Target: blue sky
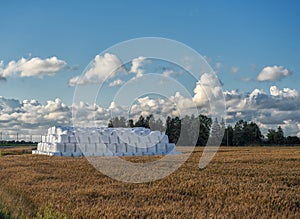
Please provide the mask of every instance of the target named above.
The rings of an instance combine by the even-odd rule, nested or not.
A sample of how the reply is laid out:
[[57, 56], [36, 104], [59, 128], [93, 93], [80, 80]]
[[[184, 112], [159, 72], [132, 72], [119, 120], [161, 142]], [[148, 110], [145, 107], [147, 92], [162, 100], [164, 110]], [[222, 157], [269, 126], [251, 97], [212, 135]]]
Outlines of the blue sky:
[[[36, 57], [43, 59], [49, 58], [54, 56], [66, 62], [68, 67], [63, 69], [52, 76], [44, 76], [43, 78], [10, 76], [0, 83], [0, 95], [8, 99], [13, 98], [22, 101], [26, 99], [35, 99], [44, 104], [49, 100], [59, 98], [67, 105], [71, 105], [75, 87], [69, 86], [69, 80], [73, 77], [80, 75], [89, 62], [98, 54], [109, 47], [119, 42], [133, 38], [154, 36], [173, 39], [184, 43], [206, 57], [222, 82], [224, 90], [233, 90], [237, 89], [242, 93], [251, 93], [255, 88], [269, 93], [270, 86], [276, 86], [280, 89], [287, 88], [299, 90], [300, 68], [300, 17], [299, 13], [300, 5], [299, 1], [2, 1], [0, 9], [0, 58], [3, 62], [4, 68], [10, 61], [24, 58], [29, 59]], [[261, 82], [256, 80], [257, 75], [266, 67], [275, 65], [288, 69], [289, 75], [278, 80]], [[233, 67], [237, 72], [232, 72]]]

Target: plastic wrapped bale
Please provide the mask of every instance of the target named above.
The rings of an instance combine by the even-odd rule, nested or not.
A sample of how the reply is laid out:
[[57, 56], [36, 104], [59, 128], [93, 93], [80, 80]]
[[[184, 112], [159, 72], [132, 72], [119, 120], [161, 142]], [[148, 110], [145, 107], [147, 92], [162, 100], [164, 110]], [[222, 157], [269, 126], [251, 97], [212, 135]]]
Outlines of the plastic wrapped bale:
[[77, 143], [77, 140], [74, 134], [73, 134], [69, 136], [69, 142], [75, 144], [73, 143]]
[[90, 136], [90, 142], [93, 143], [100, 143], [99, 139], [100, 137], [99, 133], [92, 133]]
[[107, 145], [103, 143], [99, 143], [95, 144], [95, 152], [98, 154], [102, 154], [102, 155], [106, 153], [108, 150]]
[[147, 152], [147, 144], [144, 142], [140, 142], [135, 144], [136, 146], [136, 153], [138, 154], [142, 154]]
[[167, 143], [166, 146], [166, 153], [170, 153], [175, 152], [176, 148], [175, 144], [173, 143]]
[[116, 153], [119, 154], [123, 154], [127, 152], [126, 149], [126, 144], [122, 142], [118, 144], [116, 149]]
[[87, 156], [94, 156], [96, 150], [95, 149], [95, 144], [85, 143], [80, 143], [80, 148], [81, 146], [84, 155]]
[[52, 151], [55, 152], [62, 152], [64, 149], [64, 143], [55, 143], [54, 142]]
[[70, 143], [69, 140], [69, 136], [65, 134], [61, 134], [57, 136], [57, 142], [60, 143]]
[[113, 131], [109, 136], [109, 143], [113, 144], [117, 144], [121, 141], [119, 141], [119, 137], [116, 131]]
[[160, 140], [161, 143], [169, 143], [169, 140], [167, 135], [163, 135]]
[[152, 146], [147, 148], [147, 153], [150, 155], [155, 155], [157, 153], [156, 150], [156, 145], [154, 145]]
[[135, 145], [140, 142], [139, 136], [134, 132], [133, 133], [132, 131], [128, 137], [128, 143], [132, 145]]
[[125, 153], [131, 154], [135, 154], [137, 149], [136, 150], [136, 146], [134, 145], [127, 144], [127, 152]]
[[156, 150], [157, 154], [165, 154], [166, 152], [166, 144], [164, 143], [160, 143], [156, 144]]
[[156, 144], [160, 142], [160, 137], [161, 135], [159, 131], [154, 131], [150, 133], [148, 137], [150, 142], [154, 144]]
[[77, 133], [76, 136], [77, 140], [78, 138], [79, 143], [84, 144], [89, 144], [91, 142], [88, 134], [86, 133]]
[[117, 144], [115, 143], [109, 143], [111, 144], [107, 144], [108, 151], [114, 154], [117, 152], [117, 148], [116, 150], [117, 146]]
[[101, 135], [100, 136], [100, 142], [102, 143], [106, 143], [106, 144], [110, 143], [109, 138], [107, 135], [103, 134]]
[[64, 143], [64, 152], [72, 153], [75, 152], [75, 144], [73, 143]]
[[60, 156], [54, 152], [59, 152], [63, 156], [81, 156], [82, 152], [87, 156], [121, 156], [142, 155], [163, 154], [175, 152], [175, 145], [169, 143], [169, 140], [167, 136], [158, 131], [151, 131], [148, 129], [142, 127], [128, 128], [93, 128], [79, 127], [75, 128], [69, 127], [59, 127], [49, 127], [47, 136], [42, 137], [42, 141], [38, 145], [37, 151], [32, 153]]

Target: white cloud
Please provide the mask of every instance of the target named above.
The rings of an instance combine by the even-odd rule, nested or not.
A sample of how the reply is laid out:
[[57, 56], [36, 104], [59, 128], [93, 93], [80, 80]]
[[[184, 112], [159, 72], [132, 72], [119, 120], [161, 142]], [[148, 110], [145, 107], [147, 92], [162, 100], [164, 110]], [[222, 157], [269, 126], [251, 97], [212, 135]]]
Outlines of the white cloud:
[[144, 72], [143, 68], [142, 68], [144, 61], [145, 63], [146, 58], [141, 56], [137, 58], [134, 58], [132, 61], [132, 65], [130, 71], [131, 73], [135, 73], [136, 75], [136, 77], [140, 77], [143, 76]]
[[[195, 96], [192, 98], [184, 97], [178, 92], [167, 98], [158, 98], [154, 99], [148, 96], [139, 98], [130, 106], [121, 106], [114, 102], [111, 103], [109, 107], [102, 107], [98, 105], [80, 102], [80, 103], [69, 106], [63, 103], [60, 99], [50, 100], [43, 105], [36, 100], [26, 100], [22, 101], [0, 97], [0, 130], [3, 132], [10, 130], [42, 134], [49, 126], [56, 125], [72, 125], [72, 110], [77, 119], [76, 124], [82, 126], [102, 126], [106, 125], [111, 116], [125, 116], [126, 119], [130, 113], [131, 118], [137, 119], [141, 115], [145, 116], [153, 113], [155, 117], [165, 119], [168, 115], [175, 116], [183, 116], [187, 114], [195, 113], [196, 106], [200, 108], [200, 114], [203, 107], [207, 107], [208, 97], [207, 93], [212, 97], [219, 94], [220, 91], [213, 86], [218, 84], [217, 80], [208, 74], [203, 74], [196, 86], [195, 91]], [[255, 89], [249, 93], [242, 93], [237, 90], [224, 91], [224, 95], [226, 100], [227, 112], [226, 118], [228, 123], [234, 123], [240, 119], [256, 122], [262, 129], [264, 133], [270, 128], [276, 128], [281, 125], [286, 135], [296, 135], [300, 133], [300, 95], [297, 90], [289, 88], [279, 88], [273, 85], [268, 93], [260, 89]]]
[[291, 74], [291, 72], [287, 69], [285, 67], [281, 66], [273, 65], [275, 66], [268, 66], [264, 68], [263, 69], [258, 75], [257, 78], [258, 81], [277, 81]]
[[5, 113], [14, 111], [14, 110], [19, 108], [21, 107], [21, 103], [18, 100], [14, 99], [8, 99], [1, 96], [0, 97], [0, 112]]
[[119, 79], [115, 80], [113, 82], [109, 83], [109, 87], [113, 87], [122, 85], [123, 83], [124, 85], [124, 81], [120, 80], [122, 79]]
[[0, 112], [1, 130], [6, 131], [13, 129], [16, 131], [29, 132], [39, 132], [41, 135], [41, 127], [45, 128], [51, 125], [55, 125], [61, 124], [68, 125], [70, 124], [71, 112], [70, 108], [63, 103], [59, 98], [53, 101], [48, 101], [44, 106], [35, 100], [25, 100], [21, 102], [16, 100], [10, 99], [2, 98], [2, 102], [11, 103], [10, 106], [6, 103], [6, 108], [2, 108]]
[[238, 73], [239, 69], [240, 68], [236, 66], [232, 66], [231, 68], [231, 72], [235, 74]]
[[279, 88], [275, 86], [271, 86], [269, 94], [259, 89], [254, 89], [251, 93], [247, 94], [243, 94], [236, 91], [225, 91], [224, 93], [226, 101], [227, 111], [227, 119], [229, 123], [233, 123], [240, 119], [258, 122], [265, 132], [270, 128], [274, 128], [276, 129], [278, 125], [282, 126], [286, 134], [291, 135], [295, 135], [299, 132], [298, 125], [300, 122], [300, 111], [299, 107], [300, 103], [300, 95], [298, 91], [294, 89], [288, 88], [279, 89]]
[[220, 82], [216, 76], [212, 74], [207, 73], [203, 73], [205, 74], [202, 74], [200, 80], [198, 81], [194, 90], [194, 94], [193, 101], [197, 104], [201, 106], [208, 104], [211, 98], [217, 98], [221, 96], [219, 95], [223, 95], [222, 93], [222, 89], [220, 86]]
[[244, 77], [240, 79], [243, 81], [248, 82], [252, 80], [250, 77]]
[[181, 73], [176, 72], [173, 70], [167, 70], [163, 71], [162, 75], [166, 77], [167, 77], [173, 76]]
[[270, 89], [270, 94], [275, 97], [295, 97], [295, 98], [299, 96], [299, 92], [297, 90], [288, 88], [283, 88], [283, 90], [278, 89], [278, 87], [276, 86], [271, 86]]
[[49, 58], [43, 59], [36, 57], [30, 59], [22, 58], [17, 61], [14, 60], [10, 61], [5, 67], [3, 61], [0, 62], [0, 75], [5, 78], [10, 76], [29, 77], [40, 77], [40, 78], [46, 75], [53, 75], [67, 66], [67, 64], [65, 61], [61, 60], [54, 56]]
[[83, 76], [76, 76], [70, 79], [69, 81], [69, 85], [72, 86], [90, 84], [96, 83], [100, 83], [107, 79], [115, 77], [117, 73], [123, 70], [125, 70], [121, 61], [116, 55], [108, 53], [106, 53], [102, 56], [103, 55], [96, 55], [93, 61], [91, 62]]
[[69, 84], [70, 86], [74, 86], [82, 84], [84, 84], [83, 81], [80, 76], [76, 76], [74, 77], [69, 80]]
[[215, 63], [215, 69], [218, 70], [224, 65], [220, 62], [216, 62], [218, 63]]

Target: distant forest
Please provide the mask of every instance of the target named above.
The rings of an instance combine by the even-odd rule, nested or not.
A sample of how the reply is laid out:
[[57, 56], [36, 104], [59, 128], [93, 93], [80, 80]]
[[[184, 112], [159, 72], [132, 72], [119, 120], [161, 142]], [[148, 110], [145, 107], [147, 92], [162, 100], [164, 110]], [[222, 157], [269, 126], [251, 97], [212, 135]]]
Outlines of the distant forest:
[[[138, 120], [134, 121], [131, 119], [127, 120], [123, 117], [115, 117], [108, 122], [108, 127], [142, 127], [149, 128], [152, 130], [158, 130], [164, 132], [168, 135], [170, 142], [179, 145], [192, 145], [203, 146], [207, 144], [210, 135], [222, 139], [221, 146], [232, 146], [279, 145], [300, 145], [300, 139], [296, 136], [285, 136], [282, 128], [278, 126], [277, 130], [269, 129], [266, 136], [262, 135], [259, 127], [255, 122], [240, 120], [233, 126], [230, 125], [226, 126], [224, 120], [219, 122], [217, 119], [212, 120], [211, 118], [201, 114], [197, 117], [193, 115], [182, 118], [176, 117], [167, 117], [166, 121], [162, 121], [161, 119], [155, 119], [153, 115], [150, 115], [146, 117], [140, 116]], [[221, 133], [223, 129], [225, 133]], [[223, 134], [223, 137], [220, 135]]]

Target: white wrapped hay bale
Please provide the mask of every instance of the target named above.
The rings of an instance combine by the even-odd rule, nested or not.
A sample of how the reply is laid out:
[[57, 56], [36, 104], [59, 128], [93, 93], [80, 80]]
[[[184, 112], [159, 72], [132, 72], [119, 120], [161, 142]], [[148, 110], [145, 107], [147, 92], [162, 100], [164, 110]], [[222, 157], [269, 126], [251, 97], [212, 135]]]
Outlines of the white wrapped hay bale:
[[78, 140], [80, 144], [89, 144], [91, 141], [89, 135], [86, 133], [78, 133], [76, 136], [76, 137]]
[[100, 143], [100, 137], [99, 133], [92, 133], [89, 138], [90, 138], [90, 143]]
[[46, 137], [48, 136], [43, 135], [41, 138], [42, 143], [43, 142], [46, 142], [47, 137], [46, 139]]
[[106, 144], [110, 143], [109, 137], [105, 134], [101, 134], [103, 135], [100, 135], [100, 142], [102, 143], [106, 143]]
[[56, 152], [62, 152], [64, 149], [64, 143], [57, 143], [59, 142], [53, 144], [53, 151]]
[[66, 134], [59, 134], [57, 137], [57, 142], [60, 143], [70, 143], [69, 140], [69, 136]]
[[147, 148], [147, 153], [148, 151], [149, 155], [153, 155], [156, 154], [156, 145], [152, 146]]
[[118, 144], [116, 149], [116, 153], [119, 154], [128, 152], [126, 150], [126, 144], [122, 142]]
[[106, 144], [102, 143], [99, 143], [95, 144], [95, 152], [98, 153], [102, 153], [102, 154], [106, 153], [108, 149]]
[[64, 143], [64, 152], [69, 152], [70, 153], [75, 152], [75, 144], [73, 143]]
[[159, 154], [165, 154], [166, 152], [166, 144], [164, 143], [160, 143], [156, 144], [156, 152]]
[[141, 154], [142, 156], [142, 154], [147, 152], [147, 148], [143, 147], [144, 148], [138, 147], [136, 147], [136, 152], [137, 154]]
[[69, 136], [69, 142], [75, 144], [73, 143], [77, 143], [77, 140], [74, 134], [73, 134]]
[[127, 151], [125, 152], [133, 154], [136, 153], [136, 146], [131, 145], [127, 144]]
[[150, 155], [172, 153], [176, 153], [176, 148], [175, 144], [170, 144], [167, 136], [159, 131], [152, 131], [143, 127], [129, 128], [89, 128], [81, 127], [77, 128], [58, 126], [54, 126], [50, 128], [49, 127], [47, 135], [41, 138], [42, 142], [39, 143], [36, 151], [33, 151], [34, 154], [42, 154], [54, 156], [71, 156], [75, 157], [84, 155], [85, 156], [115, 156]]
[[108, 146], [107, 147], [108, 151], [113, 153], [113, 154], [117, 153], [117, 144], [115, 143], [110, 143], [106, 145]]
[[161, 136], [159, 131], [154, 131], [150, 133], [149, 136], [149, 141], [152, 143], [158, 144], [156, 143], [160, 142], [160, 136]]

